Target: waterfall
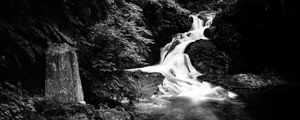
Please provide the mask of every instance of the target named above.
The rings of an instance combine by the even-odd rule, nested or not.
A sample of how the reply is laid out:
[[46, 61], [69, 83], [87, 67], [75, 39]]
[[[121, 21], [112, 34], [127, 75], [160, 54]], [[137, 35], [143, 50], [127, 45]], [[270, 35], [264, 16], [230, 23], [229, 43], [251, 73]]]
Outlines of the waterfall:
[[162, 85], [158, 86], [160, 93], [153, 96], [153, 98], [167, 99], [177, 97], [185, 97], [190, 99], [191, 101], [196, 102], [209, 99], [220, 100], [234, 98], [238, 95], [226, 90], [219, 86], [214, 86], [210, 83], [205, 81], [201, 81], [197, 79], [197, 77], [203, 75], [195, 69], [191, 63], [190, 58], [184, 51], [189, 44], [198, 40], [208, 40], [208, 38], [204, 36], [204, 30], [210, 27], [215, 16], [215, 13], [211, 12], [201, 12], [198, 14], [190, 15], [193, 21], [190, 31], [184, 33], [180, 33], [175, 36], [170, 43], [166, 44], [161, 50], [160, 58], [160, 63], [156, 65], [153, 65], [140, 68], [128, 69], [125, 71], [135, 71], [139, 70], [143, 72], [151, 73], [156, 72], [161, 73], [165, 78], [163, 81]]

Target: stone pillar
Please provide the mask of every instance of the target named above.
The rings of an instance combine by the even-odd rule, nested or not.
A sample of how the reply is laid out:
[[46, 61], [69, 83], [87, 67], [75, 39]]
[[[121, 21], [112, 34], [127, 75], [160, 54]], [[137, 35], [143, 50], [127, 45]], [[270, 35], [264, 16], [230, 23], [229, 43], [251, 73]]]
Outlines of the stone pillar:
[[46, 99], [53, 99], [59, 102], [66, 103], [77, 102], [85, 104], [84, 99], [81, 82], [79, 74], [79, 70], [77, 56], [73, 48], [71, 48], [68, 44], [64, 43], [65, 44], [53, 44], [47, 49], [46, 54], [46, 74], [45, 89], [45, 93]]

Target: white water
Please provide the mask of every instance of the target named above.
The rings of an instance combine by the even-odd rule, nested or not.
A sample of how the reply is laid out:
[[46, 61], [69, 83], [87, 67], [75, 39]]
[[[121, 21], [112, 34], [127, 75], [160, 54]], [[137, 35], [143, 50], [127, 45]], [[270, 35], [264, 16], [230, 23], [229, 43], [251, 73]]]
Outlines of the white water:
[[[161, 50], [161, 59], [159, 64], [140, 68], [130, 69], [125, 70], [128, 71], [135, 71], [139, 70], [143, 72], [151, 73], [156, 72], [160, 73], [165, 76], [162, 85], [158, 86], [161, 93], [153, 96], [153, 98], [165, 99], [169, 99], [181, 97], [188, 98], [191, 103], [197, 103], [206, 100], [210, 99], [217, 100], [223, 100], [233, 98], [235, 98], [237, 95], [222, 88], [218, 86], [214, 86], [208, 82], [202, 81], [197, 80], [197, 77], [201, 75], [192, 65], [189, 56], [184, 52], [186, 48], [189, 44], [198, 40], [209, 40], [204, 35], [204, 30], [210, 27], [215, 16], [215, 13], [204, 12], [194, 15], [189, 16], [193, 18], [193, 23], [190, 31], [183, 33], [178, 34], [173, 38], [171, 42], [164, 46]], [[199, 15], [206, 18], [206, 21], [199, 19]]]

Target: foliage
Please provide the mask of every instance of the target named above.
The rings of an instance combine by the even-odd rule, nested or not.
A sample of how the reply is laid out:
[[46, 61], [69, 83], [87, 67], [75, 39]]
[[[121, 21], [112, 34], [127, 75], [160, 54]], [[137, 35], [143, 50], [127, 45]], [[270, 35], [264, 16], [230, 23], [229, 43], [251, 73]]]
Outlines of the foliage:
[[183, 0], [174, 0], [177, 2], [185, 8], [190, 10], [194, 12], [198, 12], [202, 10], [210, 10], [222, 12], [226, 11], [230, 9], [231, 9], [232, 5], [237, 3], [239, 1], [237, 0]]
[[0, 16], [0, 42], [1, 40], [0, 49], [0, 77], [8, 81], [13, 84], [20, 82], [25, 89], [30, 92], [34, 91], [30, 89], [44, 89], [45, 69], [45, 54], [44, 52], [51, 43], [67, 43], [72, 46], [76, 46], [77, 42], [87, 38], [88, 26], [94, 25], [96, 21], [99, 21], [104, 15], [102, 8], [102, 2], [99, 0], [53, 0], [55, 1], [49, 0], [38, 1], [30, 0], [3, 0], [0, 4], [1, 13]]
[[124, 75], [122, 69], [136, 67], [147, 64], [144, 58], [148, 56], [148, 45], [153, 43], [153, 39], [149, 39], [152, 35], [150, 31], [146, 29], [142, 12], [142, 9], [138, 5], [124, 1], [106, 0], [104, 3], [106, 15], [105, 19], [96, 24], [90, 28], [89, 39], [80, 42], [79, 47], [80, 48], [79, 55], [81, 70], [81, 74], [83, 81], [89, 88], [84, 91], [92, 97], [89, 101], [93, 101], [95, 105], [101, 102], [108, 102], [114, 104], [119, 101], [120, 102], [125, 96], [129, 99], [134, 99], [135, 93], [133, 86], [133, 81], [129, 81]]
[[162, 84], [162, 82], [164, 78], [160, 73], [145, 73], [138, 71], [134, 72], [130, 72], [126, 73], [127, 76], [130, 81], [136, 81], [134, 82], [133, 82], [134, 90], [137, 91], [136, 96], [137, 98], [141, 99], [145, 99], [149, 98], [153, 95], [158, 91], [158, 85]]
[[84, 105], [76, 103], [60, 103], [55, 101], [49, 100], [40, 100], [35, 103], [36, 110], [37, 112], [48, 120], [71, 120], [75, 119], [86, 120], [130, 120], [132, 116], [131, 112], [126, 110], [122, 107], [116, 107], [112, 108], [108, 106], [105, 104], [99, 104], [97, 109], [92, 105], [88, 104]]
[[28, 93], [18, 86], [17, 87], [7, 82], [3, 82], [5, 83], [0, 83], [0, 91], [1, 89], [0, 96], [0, 120], [47, 120], [71, 120], [75, 119], [86, 120], [116, 120], [118, 119], [127, 120], [131, 119], [132, 115], [131, 111], [126, 110], [122, 107], [116, 108], [111, 108], [104, 104], [100, 104], [97, 110], [95, 107], [89, 104], [84, 105], [77, 103], [61, 103], [48, 99], [47, 100], [42, 97], [35, 96], [33, 97], [29, 96]]
[[123, 2], [119, 3], [107, 3], [110, 5], [107, 11], [107, 18], [103, 21], [99, 23], [92, 27], [92, 31], [90, 35], [90, 43], [95, 45], [98, 53], [101, 53], [93, 60], [93, 67], [104, 71], [105, 73], [110, 67], [112, 71], [118, 69], [122, 68], [131, 67], [135, 64], [146, 64], [144, 57], [147, 56], [148, 48], [146, 45], [152, 42], [152, 40], [146, 37], [151, 37], [151, 32], [143, 26], [142, 11], [140, 7], [134, 4], [130, 3]]
[[130, 120], [134, 119], [132, 118], [133, 113], [128, 111], [126, 111], [123, 109], [109, 108], [108, 106], [104, 105], [101, 104], [99, 109], [96, 110], [94, 114], [95, 114], [95, 115], [94, 119], [99, 120], [97, 119], [104, 120]]
[[43, 100], [36, 101], [35, 106], [37, 112], [48, 120], [65, 120], [77, 117], [81, 117], [83, 119], [92, 119], [94, 115], [94, 110], [95, 110], [93, 106], [88, 104], [84, 105], [77, 103], [69, 103], [65, 104], [49, 100], [41, 99]]
[[190, 11], [179, 6], [179, 4], [172, 0], [148, 0], [143, 3], [142, 6], [143, 10], [144, 8], [144, 13], [146, 20], [146, 24], [153, 33], [155, 39], [157, 44], [159, 46], [163, 45], [171, 40], [172, 36], [178, 33], [186, 32], [190, 27], [191, 24], [189, 19], [188, 16], [190, 12]]
[[26, 91], [23, 90], [18, 88], [15, 86], [7, 82], [2, 83], [4, 84], [0, 83], [0, 102], [1, 100], [0, 107], [0, 120], [5, 120], [10, 119], [15, 120], [38, 119], [42, 120], [44, 118], [42, 117], [36, 113], [36, 110], [34, 106], [34, 100], [33, 98], [28, 96]]
[[95, 105], [97, 105], [101, 103], [106, 103], [111, 107], [117, 107], [124, 106], [120, 103], [123, 99], [127, 99], [131, 101], [135, 100], [137, 97], [137, 92], [134, 87], [134, 82], [136, 81], [130, 81], [128, 77], [124, 73], [120, 72], [116, 72], [113, 74], [109, 74], [112, 76], [106, 76], [102, 78], [104, 79], [98, 80], [93, 80], [91, 85], [92, 95], [87, 99], [86, 100]]

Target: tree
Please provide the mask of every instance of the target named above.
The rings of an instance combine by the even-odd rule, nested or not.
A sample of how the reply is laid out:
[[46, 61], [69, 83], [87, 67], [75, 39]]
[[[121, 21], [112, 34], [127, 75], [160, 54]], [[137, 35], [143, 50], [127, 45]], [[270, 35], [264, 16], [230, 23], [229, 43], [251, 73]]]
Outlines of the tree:
[[92, 27], [89, 35], [89, 39], [82, 42], [82, 48], [81, 59], [90, 60], [83, 65], [83, 79], [89, 79], [91, 83], [90, 84], [95, 88], [92, 88], [93, 93], [99, 95], [99, 97], [103, 97], [107, 96], [109, 100], [110, 99], [115, 99], [120, 100], [124, 96], [129, 95], [130, 89], [132, 89], [132, 84], [125, 79], [127, 78], [122, 78], [122, 74], [121, 70], [127, 68], [136, 67], [142, 65], [146, 65], [145, 58], [148, 54], [149, 49], [147, 45], [153, 43], [151, 38], [151, 32], [145, 28], [144, 22], [142, 14], [142, 9], [138, 6], [132, 3], [128, 3], [124, 1], [105, 0], [106, 20], [101, 21]]

